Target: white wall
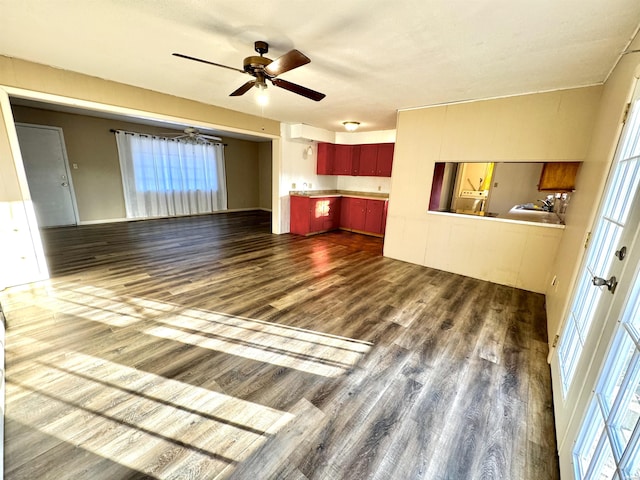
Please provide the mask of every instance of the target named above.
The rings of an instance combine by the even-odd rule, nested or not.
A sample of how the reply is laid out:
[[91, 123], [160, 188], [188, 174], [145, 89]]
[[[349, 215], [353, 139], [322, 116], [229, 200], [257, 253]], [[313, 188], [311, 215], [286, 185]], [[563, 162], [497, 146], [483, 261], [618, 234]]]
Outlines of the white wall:
[[538, 192], [537, 187], [539, 181], [543, 163], [511, 163], [501, 162], [495, 164], [494, 173], [487, 210], [488, 211], [500, 214], [506, 214], [514, 205], [531, 202], [535, 203], [537, 199], [542, 199], [546, 197], [546, 193]]
[[[280, 233], [286, 233], [290, 231], [290, 217], [289, 190], [303, 190], [303, 183], [307, 184], [307, 190], [343, 190], [365, 192], [377, 192], [390, 193], [391, 179], [383, 177], [367, 177], [320, 175], [316, 175], [317, 147], [317, 142], [335, 138], [335, 143], [348, 144], [386, 143], [395, 142], [395, 130], [369, 132], [335, 133], [308, 126], [281, 124], [281, 167], [279, 183], [280, 225]], [[308, 146], [312, 146], [312, 154], [308, 156], [306, 152]], [[307, 138], [291, 138], [292, 135], [297, 137], [304, 134]]]

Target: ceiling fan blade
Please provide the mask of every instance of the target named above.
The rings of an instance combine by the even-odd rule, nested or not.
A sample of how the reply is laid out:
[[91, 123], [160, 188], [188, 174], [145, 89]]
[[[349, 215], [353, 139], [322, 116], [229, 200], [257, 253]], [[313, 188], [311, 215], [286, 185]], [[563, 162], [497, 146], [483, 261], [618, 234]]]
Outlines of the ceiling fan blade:
[[287, 90], [305, 97], [315, 101], [319, 101], [323, 99], [326, 95], [322, 93], [307, 88], [281, 79], [275, 78], [270, 80], [274, 85]]
[[229, 95], [232, 96], [240, 96], [247, 92], [248, 91], [254, 86], [256, 82], [255, 80], [252, 80], [247, 82]]
[[181, 58], [195, 61], [203, 63], [236, 71], [242, 73], [246, 73], [245, 71], [240, 69], [213, 62], [212, 62], [194, 57], [178, 53], [174, 53], [171, 55]]
[[274, 77], [303, 65], [310, 63], [310, 59], [300, 51], [294, 49], [278, 58], [263, 69], [269, 76]]

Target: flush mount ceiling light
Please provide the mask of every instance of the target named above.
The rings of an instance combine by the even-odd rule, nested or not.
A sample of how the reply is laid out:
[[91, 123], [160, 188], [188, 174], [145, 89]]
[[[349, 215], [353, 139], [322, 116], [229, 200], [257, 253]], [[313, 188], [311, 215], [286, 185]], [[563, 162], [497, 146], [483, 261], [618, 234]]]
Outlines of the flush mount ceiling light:
[[360, 122], [354, 121], [344, 121], [343, 124], [346, 130], [350, 132], [357, 130], [360, 124]]

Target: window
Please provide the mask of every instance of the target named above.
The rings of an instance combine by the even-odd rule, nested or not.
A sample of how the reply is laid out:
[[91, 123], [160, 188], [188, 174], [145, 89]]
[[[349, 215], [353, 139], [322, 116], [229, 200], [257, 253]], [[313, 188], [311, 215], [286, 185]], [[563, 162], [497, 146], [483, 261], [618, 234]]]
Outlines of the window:
[[224, 151], [221, 144], [208, 143], [204, 144], [169, 139], [118, 131], [116, 135], [121, 168], [126, 209], [128, 218], [143, 218], [159, 216], [185, 215], [211, 212], [226, 209], [226, 185], [224, 163]]

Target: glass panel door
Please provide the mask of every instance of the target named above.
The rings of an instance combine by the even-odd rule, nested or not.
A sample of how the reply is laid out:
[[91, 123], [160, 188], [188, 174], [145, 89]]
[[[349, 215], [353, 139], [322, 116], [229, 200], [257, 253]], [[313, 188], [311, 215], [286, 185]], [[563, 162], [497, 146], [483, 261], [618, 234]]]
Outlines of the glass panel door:
[[615, 328], [614, 339], [608, 349], [595, 391], [589, 401], [588, 413], [582, 421], [572, 451], [574, 475], [577, 480], [618, 478], [623, 479], [640, 479], [640, 282], [640, 262], [635, 258], [636, 267], [629, 294], [620, 314], [620, 322]]
[[[594, 366], [594, 353], [603, 341], [608, 344], [611, 337], [611, 327], [607, 337], [603, 337], [607, 324], [616, 321], [617, 315], [612, 316], [612, 307], [617, 303], [618, 314], [621, 307], [619, 297], [624, 297], [629, 289], [628, 271], [635, 268], [630, 258], [635, 255], [633, 251], [637, 228], [640, 221], [639, 189], [640, 181], [640, 92], [637, 88], [632, 100], [628, 119], [621, 135], [591, 236], [576, 283], [570, 304], [551, 363], [554, 392], [554, 405], [559, 451], [573, 451], [573, 447], [567, 444], [575, 439], [576, 433], [569, 435], [570, 424], [577, 415], [581, 422], [583, 417], [596, 418], [597, 410], [592, 406], [587, 407], [586, 397], [595, 388], [595, 379], [589, 381], [588, 374]], [[594, 421], [582, 433], [579, 455], [566, 454], [564, 463], [561, 454], [561, 467], [563, 475], [571, 461], [585, 478], [613, 478], [610, 469], [611, 461], [616, 462], [620, 453], [610, 441], [613, 425], [605, 422], [614, 420], [604, 415], [601, 425]], [[616, 386], [609, 385], [608, 398], [614, 397]], [[621, 280], [626, 275], [626, 284]]]

